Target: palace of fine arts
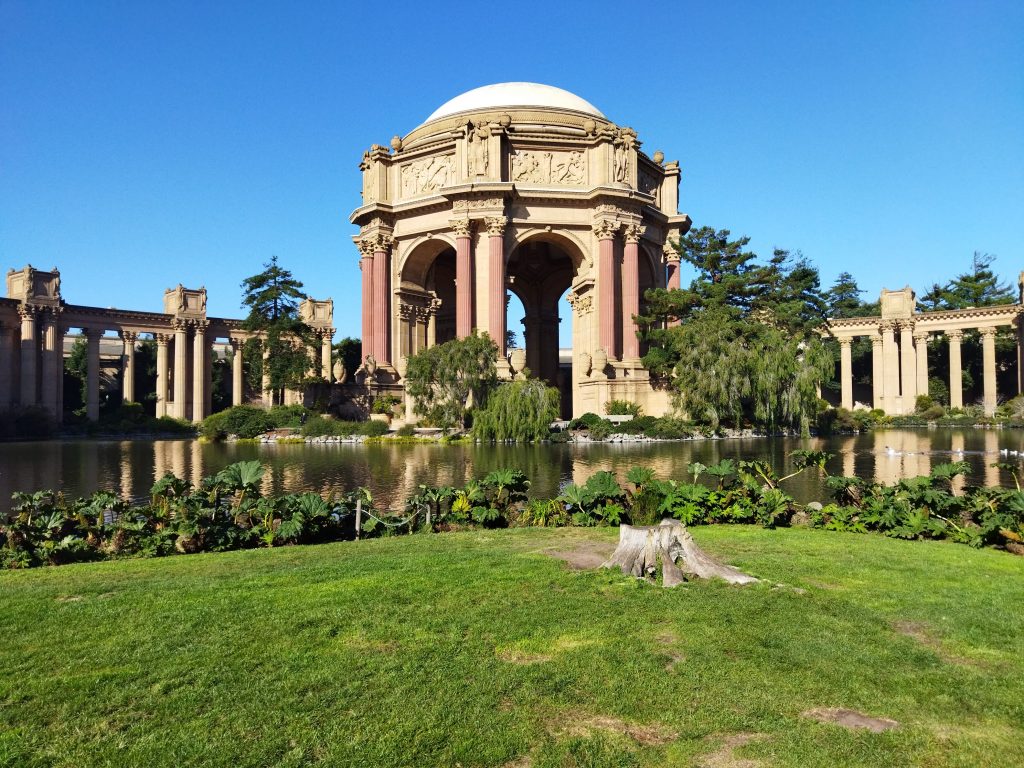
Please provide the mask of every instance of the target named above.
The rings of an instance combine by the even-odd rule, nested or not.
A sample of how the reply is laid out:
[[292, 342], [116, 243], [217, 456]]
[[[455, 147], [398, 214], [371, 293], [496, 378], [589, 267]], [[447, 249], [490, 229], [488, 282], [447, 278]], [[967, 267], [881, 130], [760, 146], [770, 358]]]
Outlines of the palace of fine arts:
[[1024, 5], [1007, 1], [855, 4], [520, 3], [506, 8], [435, 5], [6, 1], [0, 2], [0, 674], [0, 768], [669, 768], [1004, 768], [1024, 763], [1024, 369], [1024, 141]]

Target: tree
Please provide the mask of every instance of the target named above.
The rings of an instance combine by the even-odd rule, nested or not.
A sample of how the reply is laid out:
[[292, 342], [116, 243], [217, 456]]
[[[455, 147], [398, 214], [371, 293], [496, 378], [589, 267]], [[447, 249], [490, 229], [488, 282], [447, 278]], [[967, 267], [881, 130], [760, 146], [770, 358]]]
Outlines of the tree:
[[303, 284], [292, 276], [291, 272], [279, 266], [277, 257], [273, 256], [261, 272], [244, 279], [241, 285], [243, 292], [242, 304], [250, 310], [243, 323], [243, 328], [259, 333], [259, 337], [246, 344], [245, 357], [250, 369], [250, 382], [258, 389], [262, 387], [261, 380], [266, 374], [271, 389], [276, 391], [301, 385], [314, 361], [314, 343], [310, 329], [298, 318], [298, 303], [304, 296], [302, 290]]
[[[772, 428], [794, 425], [806, 429], [817, 408], [819, 384], [832, 376], [833, 361], [816, 330], [825, 322], [827, 301], [816, 269], [800, 255], [776, 248], [767, 264], [758, 264], [755, 253], [745, 250], [750, 238], [730, 239], [730, 231], [704, 227], [687, 234], [679, 243], [680, 258], [695, 268], [698, 274], [687, 288], [669, 291], [657, 289], [646, 292], [647, 312], [637, 318], [649, 348], [642, 361], [654, 376], [664, 379], [673, 390], [676, 403], [692, 417], [715, 426], [724, 420], [738, 426], [748, 420]], [[665, 327], [664, 320], [680, 319], [679, 326]]]
[[361, 356], [361, 340], [349, 337], [345, 337], [333, 345], [335, 359], [341, 361], [346, 373], [348, 381], [352, 381], [357, 370], [362, 363]]
[[474, 413], [473, 434], [484, 441], [505, 441], [528, 442], [544, 440], [549, 436], [551, 423], [557, 419], [559, 414], [560, 397], [559, 390], [538, 379], [524, 379], [501, 384], [488, 396], [486, 406]]
[[960, 309], [1013, 303], [1015, 297], [1009, 285], [1000, 282], [991, 267], [996, 257], [990, 254], [975, 251], [972, 256], [972, 265], [970, 270], [953, 278], [942, 290], [941, 301], [937, 308], [946, 309]]
[[485, 402], [487, 395], [496, 383], [497, 347], [488, 335], [474, 332], [472, 335], [430, 347], [410, 357], [406, 373], [406, 391], [412, 397], [416, 413], [445, 430], [465, 426], [465, 413], [470, 404], [479, 405]]

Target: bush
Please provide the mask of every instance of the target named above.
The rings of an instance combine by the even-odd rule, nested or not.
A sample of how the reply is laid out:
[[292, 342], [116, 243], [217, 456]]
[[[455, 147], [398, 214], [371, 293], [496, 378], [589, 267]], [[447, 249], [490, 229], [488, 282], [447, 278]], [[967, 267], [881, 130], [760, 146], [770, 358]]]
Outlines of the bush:
[[607, 415], [630, 415], [637, 417], [642, 416], [642, 408], [636, 403], [625, 400], [612, 400], [606, 403], [604, 410]]
[[411, 424], [405, 424], [396, 431], [396, 435], [399, 437], [413, 437], [415, 434], [415, 427]]
[[612, 424], [606, 420], [601, 419], [590, 426], [588, 430], [590, 439], [595, 440], [603, 440], [607, 438], [611, 435], [614, 428]]
[[590, 429], [594, 424], [606, 421], [600, 416], [591, 412], [587, 412], [581, 416], [574, 419], [570, 422], [569, 429], [573, 430]]
[[385, 422], [373, 421], [357, 422], [343, 421], [327, 418], [321, 415], [314, 415], [301, 427], [301, 433], [305, 436], [315, 437], [320, 436], [337, 436], [341, 437], [358, 435], [377, 436], [385, 435], [390, 429]]
[[945, 410], [943, 406], [938, 404], [934, 404], [921, 413], [922, 417], [931, 421], [943, 418], [945, 414]]
[[[235, 435], [240, 438], [251, 439], [273, 429], [277, 426], [271, 413], [261, 408], [247, 405], [239, 405], [212, 415], [203, 420], [199, 428], [200, 434], [212, 440], [222, 440], [229, 435]], [[291, 412], [286, 409], [277, 412], [276, 417], [281, 420], [291, 419]]]
[[383, 414], [392, 415], [394, 406], [402, 402], [401, 398], [392, 394], [384, 394], [376, 396], [372, 404], [371, 412], [377, 414]]
[[475, 414], [473, 432], [477, 438], [486, 441], [500, 441], [529, 442], [547, 439], [550, 433], [550, 424], [558, 418], [559, 391], [538, 379], [510, 381], [499, 385], [488, 398], [486, 405]]
[[934, 407], [936, 404], [933, 398], [927, 394], [921, 394], [916, 397], [915, 404], [915, 412], [923, 414], [926, 411]]

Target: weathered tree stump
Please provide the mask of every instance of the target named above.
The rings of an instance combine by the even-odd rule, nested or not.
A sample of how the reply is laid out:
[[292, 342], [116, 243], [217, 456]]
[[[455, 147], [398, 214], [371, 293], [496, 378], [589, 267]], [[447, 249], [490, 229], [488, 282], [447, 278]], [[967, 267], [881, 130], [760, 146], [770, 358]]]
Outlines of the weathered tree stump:
[[759, 580], [706, 554], [696, 544], [685, 526], [676, 520], [665, 519], [657, 526], [620, 525], [620, 541], [615, 551], [603, 567], [619, 567], [624, 574], [630, 574], [638, 578], [650, 578], [656, 574], [660, 558], [663, 576], [663, 587], [673, 587], [690, 578], [719, 578], [731, 584], [748, 584]]

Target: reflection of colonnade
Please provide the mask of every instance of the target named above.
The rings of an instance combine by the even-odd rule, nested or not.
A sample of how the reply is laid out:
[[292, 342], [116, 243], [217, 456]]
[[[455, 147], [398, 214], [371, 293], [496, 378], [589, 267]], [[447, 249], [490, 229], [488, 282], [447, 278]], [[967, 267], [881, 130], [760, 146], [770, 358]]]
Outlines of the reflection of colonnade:
[[[43, 271], [28, 266], [7, 273], [7, 298], [0, 298], [0, 412], [12, 408], [44, 407], [59, 423], [63, 412], [64, 338], [69, 329], [79, 328], [87, 344], [86, 413], [91, 421], [99, 418], [101, 375], [100, 343], [112, 331], [124, 342], [120, 365], [122, 401], [143, 401], [148, 393], [139, 392], [136, 353], [140, 342], [147, 336], [156, 343], [156, 415], [198, 421], [211, 413], [212, 389], [212, 347], [218, 339], [228, 340], [232, 348], [232, 404], [244, 402], [244, 378], [242, 348], [255, 335], [242, 329], [240, 320], [206, 317], [206, 288], [188, 289], [180, 285], [164, 293], [164, 313], [109, 309], [67, 304], [61, 296], [59, 270]], [[333, 302], [306, 299], [300, 307], [300, 316], [315, 333], [320, 343], [320, 363], [313, 372], [330, 381], [332, 373], [331, 357]], [[269, 392], [263, 392], [264, 403], [269, 404]]]
[[[994, 415], [997, 403], [995, 336], [998, 327], [1009, 326], [1017, 328], [1019, 360], [1021, 352], [1022, 315], [1024, 303], [988, 307], [920, 313], [916, 311], [915, 293], [909, 287], [898, 291], [883, 290], [880, 298], [881, 316], [832, 320], [828, 328], [840, 343], [841, 406], [850, 409], [854, 408], [852, 369], [852, 342], [856, 337], [868, 336], [872, 343], [872, 407], [893, 414], [913, 413], [917, 395], [928, 394], [928, 341], [932, 334], [943, 334], [949, 343], [949, 379], [950, 407], [963, 408], [961, 341], [966, 330], [977, 330], [981, 333], [983, 354], [983, 402], [986, 415]], [[1024, 367], [1018, 380], [1018, 392], [1023, 391]]]

